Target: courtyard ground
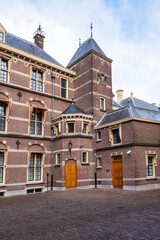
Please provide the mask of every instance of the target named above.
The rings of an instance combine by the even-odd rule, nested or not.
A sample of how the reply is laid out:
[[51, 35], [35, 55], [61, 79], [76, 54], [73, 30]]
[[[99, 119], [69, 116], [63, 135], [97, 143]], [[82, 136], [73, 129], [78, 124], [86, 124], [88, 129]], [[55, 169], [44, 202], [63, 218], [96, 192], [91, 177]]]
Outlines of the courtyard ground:
[[61, 192], [55, 191], [44, 193], [4, 198], [0, 198], [0, 239], [5, 240], [71, 240], [102, 240], [137, 240], [141, 239], [146, 240], [160, 240], [160, 190], [142, 191], [135, 192], [118, 189], [107, 190], [97, 189], [91, 189], [89, 190], [69, 190]]

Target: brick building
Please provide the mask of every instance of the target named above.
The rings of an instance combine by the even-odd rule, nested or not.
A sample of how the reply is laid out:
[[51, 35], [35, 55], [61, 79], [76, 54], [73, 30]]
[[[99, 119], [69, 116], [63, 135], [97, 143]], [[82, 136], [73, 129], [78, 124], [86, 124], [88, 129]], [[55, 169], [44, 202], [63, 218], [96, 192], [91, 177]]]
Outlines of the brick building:
[[[149, 104], [144, 109], [142, 105], [148, 104], [138, 100], [138, 107], [130, 105], [124, 100], [119, 103], [113, 101], [111, 65], [112, 60], [108, 58], [95, 41], [92, 36], [81, 44], [66, 68], [64, 67], [43, 50], [45, 34], [40, 25], [34, 35], [34, 44], [7, 32], [0, 23], [0, 196], [7, 196], [46, 191], [52, 189], [80, 188], [105, 187], [113, 187], [136, 188], [140, 186], [159, 187], [160, 180], [159, 151], [159, 132], [160, 114], [158, 108]], [[119, 174], [124, 176], [119, 179], [114, 179], [115, 172], [112, 170], [118, 166]], [[115, 134], [118, 142], [114, 145], [111, 135]], [[117, 159], [118, 165], [114, 164], [113, 158]], [[146, 177], [146, 165], [148, 173]]]

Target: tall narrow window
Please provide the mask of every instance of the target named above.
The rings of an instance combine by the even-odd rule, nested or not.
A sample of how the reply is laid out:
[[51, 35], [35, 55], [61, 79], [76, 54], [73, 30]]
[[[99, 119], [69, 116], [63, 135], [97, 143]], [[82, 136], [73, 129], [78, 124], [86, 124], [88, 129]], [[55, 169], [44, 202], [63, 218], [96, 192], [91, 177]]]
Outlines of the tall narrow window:
[[36, 90], [42, 92], [43, 92], [43, 73], [41, 71], [37, 70], [32, 70], [31, 86], [31, 89]]
[[122, 142], [121, 141], [119, 133], [119, 128], [115, 129], [112, 130], [113, 140], [113, 144], [117, 144]]
[[0, 103], [0, 131], [5, 131], [6, 119], [6, 105], [2, 103]]
[[3, 183], [4, 179], [4, 152], [0, 152], [0, 183]]
[[98, 130], [97, 133], [97, 141], [100, 140], [101, 140], [101, 130]]
[[0, 60], [0, 80], [3, 82], [7, 82], [8, 80], [8, 61], [2, 58]]
[[37, 135], [42, 135], [42, 116], [43, 118], [42, 110], [40, 109], [33, 109], [32, 116], [31, 114], [30, 127], [30, 134]]
[[61, 81], [61, 97], [66, 98], [67, 98], [67, 80], [62, 78]]
[[31, 156], [29, 161], [28, 172], [28, 181], [37, 181], [41, 180], [42, 176], [42, 154], [38, 153], [31, 153]]
[[149, 177], [154, 176], [154, 157], [152, 156], [148, 156], [148, 160], [147, 169], [147, 176]]
[[101, 168], [102, 166], [102, 160], [103, 159], [99, 158], [97, 160], [97, 168]]
[[100, 100], [100, 110], [105, 110], [105, 98], [101, 97]]
[[60, 153], [57, 153], [56, 156], [56, 164], [59, 165], [61, 164], [61, 157]]
[[89, 130], [88, 131], [89, 127], [89, 124], [87, 122], [83, 122], [82, 128], [82, 132], [88, 134]]
[[74, 133], [74, 123], [72, 122], [68, 123], [67, 122], [68, 128], [68, 133]]
[[3, 42], [4, 35], [3, 32], [0, 32], [0, 42]]
[[88, 152], [84, 151], [82, 153], [82, 163], [88, 163]]

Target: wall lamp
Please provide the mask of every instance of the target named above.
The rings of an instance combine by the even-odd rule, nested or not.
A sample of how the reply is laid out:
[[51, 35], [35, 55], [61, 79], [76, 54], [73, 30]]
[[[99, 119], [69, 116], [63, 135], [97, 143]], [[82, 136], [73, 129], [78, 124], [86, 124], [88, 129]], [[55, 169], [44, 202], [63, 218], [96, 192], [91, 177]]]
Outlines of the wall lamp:
[[70, 153], [70, 157], [71, 155], [72, 144], [71, 139], [68, 144], [68, 148]]

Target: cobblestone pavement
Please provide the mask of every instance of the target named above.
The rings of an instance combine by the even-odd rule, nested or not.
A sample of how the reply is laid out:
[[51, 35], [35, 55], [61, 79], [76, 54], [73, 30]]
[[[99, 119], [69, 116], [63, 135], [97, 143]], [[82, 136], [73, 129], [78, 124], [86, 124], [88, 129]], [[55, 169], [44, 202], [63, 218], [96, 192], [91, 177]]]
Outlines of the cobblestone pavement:
[[105, 190], [99, 189], [91, 189], [89, 190], [70, 190], [62, 192], [56, 191], [38, 194], [3, 198], [0, 199], [0, 239], [5, 240], [61, 240], [65, 239], [66, 240], [102, 240], [140, 240], [160, 240], [160, 190], [134, 192], [120, 189]]

